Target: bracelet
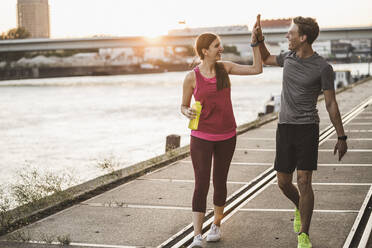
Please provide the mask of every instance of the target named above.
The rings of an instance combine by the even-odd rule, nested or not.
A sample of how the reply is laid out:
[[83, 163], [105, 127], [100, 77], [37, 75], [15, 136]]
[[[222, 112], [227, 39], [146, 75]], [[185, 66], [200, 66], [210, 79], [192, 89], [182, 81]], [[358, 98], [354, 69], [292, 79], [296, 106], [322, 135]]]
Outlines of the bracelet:
[[341, 140], [346, 141], [347, 140], [347, 136], [345, 134], [344, 136], [340, 136], [339, 135], [338, 140]]
[[251, 47], [256, 47], [257, 46], [265, 40], [265, 39], [264, 35], [262, 40], [259, 40], [255, 43], [251, 43]]

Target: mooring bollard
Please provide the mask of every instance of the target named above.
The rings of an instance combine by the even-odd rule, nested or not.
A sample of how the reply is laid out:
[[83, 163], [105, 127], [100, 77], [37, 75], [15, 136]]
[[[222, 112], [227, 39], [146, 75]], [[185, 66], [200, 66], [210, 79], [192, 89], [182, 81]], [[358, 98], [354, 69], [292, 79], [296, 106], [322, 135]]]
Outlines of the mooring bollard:
[[34, 78], [38, 78], [39, 76], [39, 68], [37, 67], [32, 67], [32, 77]]
[[180, 147], [180, 138], [182, 138], [178, 135], [174, 134], [170, 135], [169, 134], [166, 138], [166, 144], [165, 151], [167, 152], [173, 149]]

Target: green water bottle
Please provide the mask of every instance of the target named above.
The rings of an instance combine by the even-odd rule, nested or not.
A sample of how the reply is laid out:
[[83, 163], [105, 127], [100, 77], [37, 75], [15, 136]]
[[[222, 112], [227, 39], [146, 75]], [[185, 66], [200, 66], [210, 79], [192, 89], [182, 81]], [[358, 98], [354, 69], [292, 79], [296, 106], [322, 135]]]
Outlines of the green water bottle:
[[196, 101], [192, 106], [192, 108], [196, 111], [196, 115], [197, 114], [195, 119], [190, 120], [189, 125], [188, 127], [192, 130], [196, 130], [198, 129], [198, 125], [201, 111], [202, 110], [202, 106], [199, 101]]

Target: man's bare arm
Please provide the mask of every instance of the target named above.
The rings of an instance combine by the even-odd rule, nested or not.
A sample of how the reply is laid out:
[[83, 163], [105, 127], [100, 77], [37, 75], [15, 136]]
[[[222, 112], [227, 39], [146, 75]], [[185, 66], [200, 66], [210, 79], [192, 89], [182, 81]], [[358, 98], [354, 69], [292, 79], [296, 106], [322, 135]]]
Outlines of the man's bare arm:
[[[324, 94], [326, 106], [326, 108], [329, 114], [330, 119], [332, 123], [335, 128], [338, 137], [343, 136], [345, 136], [345, 134], [342, 122], [341, 117], [336, 99], [334, 90], [324, 90]], [[334, 155], [338, 150], [339, 157], [339, 161], [340, 161], [347, 151], [348, 147], [347, 146], [346, 140], [338, 140], [338, 141], [335, 146], [334, 151]]]
[[270, 54], [270, 53], [266, 47], [265, 43], [264, 42], [260, 42], [259, 47], [263, 63], [266, 65], [279, 66], [276, 59], [276, 56]]
[[260, 18], [257, 18], [257, 19], [256, 23], [254, 27], [256, 32], [257, 40], [259, 43], [259, 48], [261, 55], [262, 60], [265, 65], [279, 66], [276, 60], [276, 56], [270, 54], [270, 53], [266, 47], [266, 46], [264, 42], [264, 37], [262, 33], [261, 23], [260, 22]]

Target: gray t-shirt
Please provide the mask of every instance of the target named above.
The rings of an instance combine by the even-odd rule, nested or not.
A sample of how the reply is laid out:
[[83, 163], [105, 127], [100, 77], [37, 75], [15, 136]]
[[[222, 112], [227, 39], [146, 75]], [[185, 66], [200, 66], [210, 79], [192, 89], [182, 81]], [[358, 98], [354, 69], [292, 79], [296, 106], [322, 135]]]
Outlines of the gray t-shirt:
[[321, 90], [334, 90], [334, 72], [332, 66], [325, 61], [322, 57], [315, 53], [310, 57], [303, 59], [297, 57], [295, 52], [291, 51], [282, 53], [275, 58], [279, 66], [283, 67], [283, 81], [281, 97], [281, 104], [279, 116], [279, 123], [296, 124], [308, 124], [319, 123], [318, 111], [316, 107], [318, 95], [320, 94]]

